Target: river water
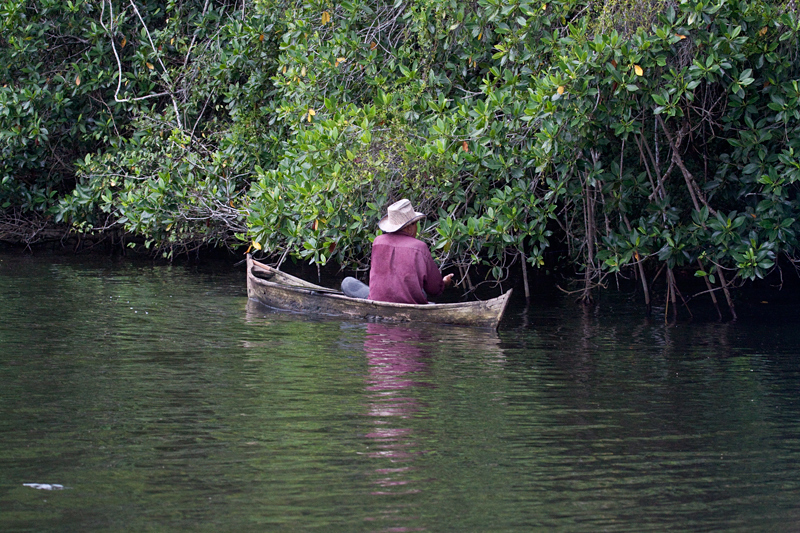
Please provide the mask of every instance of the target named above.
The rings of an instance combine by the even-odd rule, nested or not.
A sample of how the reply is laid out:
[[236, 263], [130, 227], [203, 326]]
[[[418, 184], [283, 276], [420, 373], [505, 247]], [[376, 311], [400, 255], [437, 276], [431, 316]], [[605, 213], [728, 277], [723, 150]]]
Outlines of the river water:
[[662, 318], [645, 318], [639, 305], [611, 295], [589, 312], [567, 298], [536, 299], [528, 310], [517, 299], [496, 334], [451, 327], [385, 325], [312, 318], [271, 311], [247, 300], [243, 269], [226, 266], [191, 268], [97, 258], [81, 259], [2, 253], [0, 257], [0, 525], [1, 531], [794, 531], [800, 529], [800, 313], [795, 305], [766, 306], [733, 324], [702, 320], [665, 324]]

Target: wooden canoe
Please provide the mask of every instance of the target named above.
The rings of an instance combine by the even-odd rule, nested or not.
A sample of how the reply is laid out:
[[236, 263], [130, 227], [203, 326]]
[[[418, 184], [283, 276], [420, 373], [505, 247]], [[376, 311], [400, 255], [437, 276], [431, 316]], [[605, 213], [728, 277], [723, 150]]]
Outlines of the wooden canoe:
[[416, 321], [496, 329], [502, 317], [512, 290], [492, 300], [457, 303], [429, 304], [422, 305], [382, 302], [348, 297], [339, 291], [310, 283], [254, 260], [248, 254], [247, 261], [247, 278], [248, 298], [272, 308], [319, 315], [338, 316], [376, 321], [399, 322], [409, 322]]

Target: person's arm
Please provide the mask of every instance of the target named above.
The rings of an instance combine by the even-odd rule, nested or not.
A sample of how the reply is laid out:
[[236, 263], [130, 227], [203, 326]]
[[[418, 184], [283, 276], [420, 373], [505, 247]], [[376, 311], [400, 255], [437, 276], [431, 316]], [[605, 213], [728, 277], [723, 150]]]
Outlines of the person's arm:
[[433, 259], [426, 246], [426, 254], [422, 255], [424, 258], [424, 264], [425, 272], [423, 288], [428, 296], [437, 296], [443, 293], [444, 289], [452, 284], [452, 274], [443, 277], [441, 272], [438, 266]]

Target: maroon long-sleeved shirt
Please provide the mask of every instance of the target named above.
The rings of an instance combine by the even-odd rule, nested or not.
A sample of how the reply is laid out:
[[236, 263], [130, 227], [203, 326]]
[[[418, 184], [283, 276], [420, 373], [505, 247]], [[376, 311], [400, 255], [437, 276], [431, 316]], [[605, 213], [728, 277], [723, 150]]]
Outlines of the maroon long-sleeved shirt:
[[388, 233], [377, 236], [372, 246], [369, 286], [369, 299], [379, 301], [418, 304], [428, 304], [426, 295], [435, 296], [441, 294], [445, 288], [442, 275], [425, 243], [415, 238], [402, 234]]

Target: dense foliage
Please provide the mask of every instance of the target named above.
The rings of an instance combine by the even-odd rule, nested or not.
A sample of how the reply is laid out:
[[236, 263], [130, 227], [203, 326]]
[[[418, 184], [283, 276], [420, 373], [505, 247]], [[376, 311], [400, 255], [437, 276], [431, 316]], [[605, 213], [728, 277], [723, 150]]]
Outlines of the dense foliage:
[[119, 1], [1, 0], [0, 201], [7, 214], [38, 213], [87, 231], [121, 226], [167, 254], [201, 244], [248, 243], [280, 258], [287, 254], [314, 263], [365, 266], [377, 219], [391, 201], [405, 196], [431, 215], [426, 234], [440, 261], [465, 273], [477, 265], [487, 265], [490, 279], [503, 279], [514, 265], [574, 264], [582, 275], [584, 300], [610, 274], [637, 276], [648, 302], [653, 276], [663, 276], [670, 301], [676, 302], [675, 269], [690, 270], [706, 280], [710, 292], [767, 275], [781, 256], [793, 261], [798, 251], [797, 181], [800, 177], [800, 21], [794, 2], [699, 0], [634, 2], [451, 0], [305, 2]]

